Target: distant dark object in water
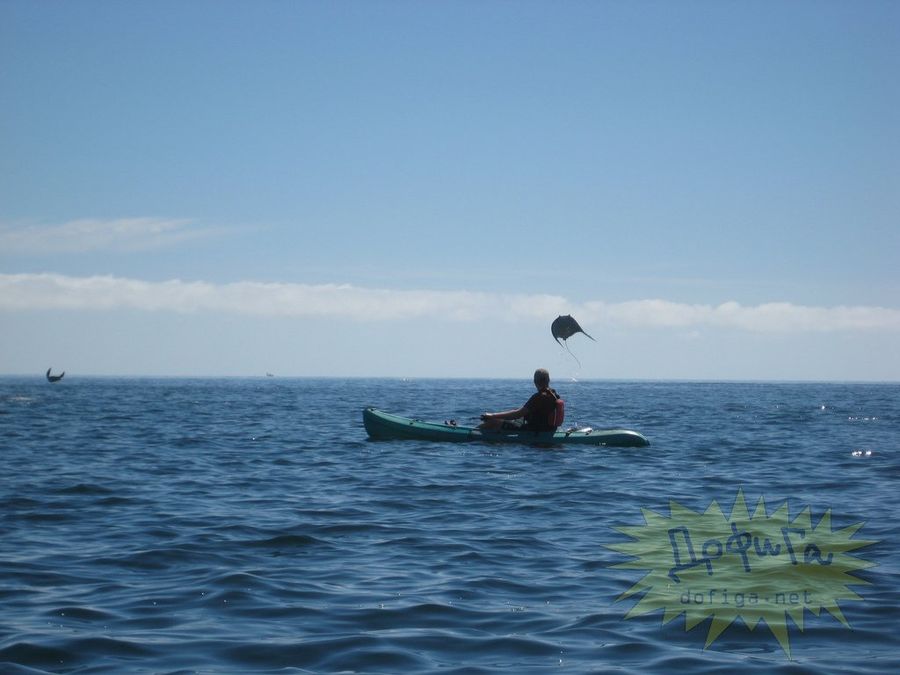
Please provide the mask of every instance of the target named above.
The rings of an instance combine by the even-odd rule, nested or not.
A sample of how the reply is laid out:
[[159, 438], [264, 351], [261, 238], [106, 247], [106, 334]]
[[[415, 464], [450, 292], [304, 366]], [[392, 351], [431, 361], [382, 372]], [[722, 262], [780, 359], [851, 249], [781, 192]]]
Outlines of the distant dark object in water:
[[51, 375], [52, 368], [48, 368], [46, 373], [46, 377], [49, 382], [54, 383], [59, 381], [65, 376], [65, 370], [59, 375]]
[[586, 333], [571, 315], [560, 315], [551, 323], [551, 333], [559, 344], [560, 337], [564, 341], [576, 333], [581, 332], [591, 339], [595, 341], [593, 337]]
[[[568, 352], [574, 357], [580, 368], [580, 362], [571, 351], [568, 347], [566, 340], [573, 335], [579, 332], [582, 333], [592, 340], [596, 341], [593, 337], [586, 333], [571, 315], [560, 315], [551, 323], [551, 332], [553, 336], [560, 345], [565, 347]], [[564, 342], [559, 342], [561, 338]]]

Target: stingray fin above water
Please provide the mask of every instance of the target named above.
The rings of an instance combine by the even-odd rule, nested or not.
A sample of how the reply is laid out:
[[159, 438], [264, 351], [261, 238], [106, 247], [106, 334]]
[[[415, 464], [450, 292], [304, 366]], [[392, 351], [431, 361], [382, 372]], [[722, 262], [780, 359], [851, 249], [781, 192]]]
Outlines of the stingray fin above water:
[[560, 315], [551, 323], [551, 333], [558, 343], [560, 339], [566, 340], [576, 333], [581, 332], [591, 339], [595, 341], [593, 337], [586, 333], [571, 315]]
[[59, 375], [51, 375], [52, 368], [48, 368], [46, 375], [47, 380], [52, 383], [60, 381], [65, 375], [65, 370]]

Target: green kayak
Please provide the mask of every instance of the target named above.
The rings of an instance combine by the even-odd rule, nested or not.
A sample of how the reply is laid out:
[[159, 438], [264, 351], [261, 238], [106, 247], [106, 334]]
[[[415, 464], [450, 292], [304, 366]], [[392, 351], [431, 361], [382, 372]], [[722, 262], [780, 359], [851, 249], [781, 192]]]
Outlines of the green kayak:
[[445, 423], [430, 423], [391, 414], [367, 407], [363, 412], [364, 425], [369, 436], [373, 439], [411, 439], [450, 442], [494, 442], [546, 445], [568, 444], [627, 447], [649, 446], [649, 441], [641, 434], [635, 431], [620, 429], [599, 429], [581, 428], [555, 432], [509, 431], [488, 431]]

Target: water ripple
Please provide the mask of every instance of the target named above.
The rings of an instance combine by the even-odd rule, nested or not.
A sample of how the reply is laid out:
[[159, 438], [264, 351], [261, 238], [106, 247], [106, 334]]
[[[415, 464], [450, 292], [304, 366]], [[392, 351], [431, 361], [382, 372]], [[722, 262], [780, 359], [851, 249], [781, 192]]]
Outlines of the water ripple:
[[[344, 672], [544, 673], [558, 669], [576, 673], [763, 672], [879, 673], [900, 669], [894, 619], [900, 607], [900, 500], [894, 487], [900, 472], [900, 397], [892, 386], [641, 383], [566, 383], [574, 415], [594, 426], [634, 426], [652, 438], [647, 450], [582, 448], [549, 451], [518, 447], [365, 441], [359, 411], [372, 402], [421, 417], [465, 419], [477, 415], [473, 399], [497, 409], [521, 397], [522, 383], [433, 381], [73, 380], [55, 387], [27, 379], [4, 380], [0, 403], [0, 673]], [[858, 588], [863, 600], [841, 604], [852, 631], [824, 613], [792, 632], [793, 662], [766, 630], [733, 626], [704, 651], [705, 625], [686, 632], [682, 618], [663, 625], [661, 612], [625, 619], [632, 602], [616, 601], [643, 573], [612, 567], [623, 559], [606, 545], [624, 540], [615, 527], [642, 523], [642, 508], [666, 514], [671, 499], [700, 511], [713, 499], [729, 506], [740, 486], [749, 498], [831, 511], [842, 527], [865, 520], [865, 536], [880, 541], [863, 554], [879, 566], [862, 574], [872, 585]]]

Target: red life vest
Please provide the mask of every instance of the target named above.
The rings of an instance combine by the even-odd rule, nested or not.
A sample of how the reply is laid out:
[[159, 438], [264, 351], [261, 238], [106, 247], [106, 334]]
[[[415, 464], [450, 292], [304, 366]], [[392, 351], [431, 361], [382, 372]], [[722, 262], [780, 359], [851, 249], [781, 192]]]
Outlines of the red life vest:
[[525, 429], [540, 432], [555, 430], [561, 425], [564, 418], [564, 402], [554, 390], [548, 387], [533, 395], [526, 404]]
[[557, 428], [561, 426], [564, 420], [565, 414], [565, 401], [561, 398], [557, 398], [555, 402], [555, 406], [548, 416], [548, 422], [551, 427]]

